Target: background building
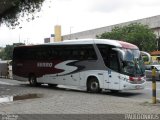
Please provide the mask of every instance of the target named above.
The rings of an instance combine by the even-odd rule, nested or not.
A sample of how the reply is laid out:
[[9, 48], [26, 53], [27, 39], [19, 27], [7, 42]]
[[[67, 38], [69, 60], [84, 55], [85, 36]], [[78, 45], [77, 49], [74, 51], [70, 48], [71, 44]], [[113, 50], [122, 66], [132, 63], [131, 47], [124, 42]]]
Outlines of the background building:
[[50, 38], [44, 38], [44, 43], [50, 43], [50, 41], [51, 43]]
[[63, 40], [76, 39], [91, 38], [96, 38], [96, 34], [97, 35], [101, 34], [105, 32], [109, 32], [115, 27], [120, 27], [128, 25], [132, 23], [140, 23], [146, 25], [147, 25], [154, 31], [157, 36], [158, 39], [160, 36], [160, 15], [157, 16], [155, 16], [147, 18], [136, 20], [128, 22], [118, 24], [104, 27], [93, 29], [80, 32], [66, 35], [62, 36]]
[[61, 26], [60, 25], [56, 25], [54, 29], [55, 30], [54, 34], [55, 32], [54, 41], [54, 42], [58, 42], [62, 41], [61, 32]]

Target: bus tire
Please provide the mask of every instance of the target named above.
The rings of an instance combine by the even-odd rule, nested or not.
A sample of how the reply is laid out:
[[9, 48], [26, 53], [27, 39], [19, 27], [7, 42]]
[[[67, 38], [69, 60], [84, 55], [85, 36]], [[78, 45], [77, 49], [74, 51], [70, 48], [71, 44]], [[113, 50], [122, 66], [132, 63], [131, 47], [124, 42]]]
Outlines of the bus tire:
[[30, 86], [35, 87], [33, 86], [38, 86], [38, 84], [35, 76], [34, 75], [30, 75], [29, 78], [29, 82]]
[[87, 85], [87, 90], [88, 92], [97, 93], [101, 91], [100, 86], [99, 88], [99, 83], [97, 79], [98, 78], [92, 77], [91, 77], [88, 82]]
[[113, 93], [119, 93], [121, 91], [117, 90], [109, 90]]
[[57, 84], [48, 84], [49, 87], [57, 87]]

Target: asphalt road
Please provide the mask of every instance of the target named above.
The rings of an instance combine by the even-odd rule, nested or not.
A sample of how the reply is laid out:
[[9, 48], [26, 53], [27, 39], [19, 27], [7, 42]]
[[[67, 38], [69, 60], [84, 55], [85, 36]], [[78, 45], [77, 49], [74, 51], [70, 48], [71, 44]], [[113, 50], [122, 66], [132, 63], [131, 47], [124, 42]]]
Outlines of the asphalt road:
[[[121, 93], [120, 94], [119, 92], [120, 96], [132, 98], [137, 99], [151, 99], [152, 101], [152, 82], [151, 81], [147, 81], [146, 84], [146, 85], [145, 89], [139, 90], [133, 90], [125, 91]], [[156, 82], [156, 84], [157, 88], [156, 86], [157, 99], [160, 99], [160, 82], [158, 82], [160, 81]]]
[[[43, 85], [39, 87], [30, 87], [27, 83], [11, 80], [4, 79], [0, 79], [0, 119], [6, 120], [6, 118], [8, 119], [7, 113], [12, 114], [11, 118], [22, 118], [22, 120], [35, 119], [39, 120], [40, 119], [46, 119], [50, 120], [56, 117], [55, 119], [60, 118], [57, 120], [69, 120], [67, 119], [75, 120], [75, 119], [79, 120], [83, 119], [84, 120], [102, 120], [110, 118], [109, 120], [131, 120], [124, 117], [128, 115], [137, 113], [137, 115], [158, 115], [160, 110], [159, 106], [160, 104], [155, 105], [149, 104], [152, 99], [152, 91], [151, 87], [152, 85], [151, 81], [147, 81], [146, 88], [142, 90], [136, 90], [124, 91], [117, 93], [112, 93], [109, 91], [105, 91], [101, 93], [94, 94], [88, 93], [82, 89], [73, 87], [70, 89], [65, 86], [60, 86], [56, 88], [50, 87], [47, 85]], [[160, 98], [160, 81], [157, 84], [157, 98]], [[99, 117], [96, 115], [99, 114]], [[160, 116], [157, 117], [160, 118]]]
[[[101, 93], [96, 93], [98, 94], [111, 95], [109, 96], [124, 97], [133, 99], [151, 99], [152, 101], [152, 82], [147, 80], [145, 89], [141, 90], [136, 90], [122, 91], [118, 93], [112, 93], [109, 91], [105, 91]], [[0, 79], [0, 96], [7, 95], [14, 95], [20, 93], [18, 94], [22, 94], [25, 90], [33, 89], [33, 87], [31, 87], [26, 83], [16, 81], [12, 80], [10, 80]], [[71, 87], [71, 90], [69, 87], [63, 86], [59, 86], [58, 88], [54, 88], [54, 89], [52, 87], [53, 91], [55, 89], [58, 90], [63, 90], [79, 92], [85, 92], [85, 90], [83, 89], [78, 88], [74, 87]], [[160, 99], [160, 83], [158, 80], [157, 85], [157, 99]], [[47, 90], [46, 91], [51, 89], [51, 88], [47, 86], [48, 85], [43, 85], [40, 87], [36, 88], [36, 90], [39, 89], [39, 90], [43, 89]]]

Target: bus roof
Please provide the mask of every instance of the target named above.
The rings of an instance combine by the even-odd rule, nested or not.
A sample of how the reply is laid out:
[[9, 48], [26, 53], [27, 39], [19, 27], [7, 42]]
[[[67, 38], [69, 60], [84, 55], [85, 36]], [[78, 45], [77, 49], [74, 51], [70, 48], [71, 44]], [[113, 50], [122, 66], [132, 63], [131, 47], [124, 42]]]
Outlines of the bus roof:
[[120, 44], [115, 40], [103, 39], [76, 39], [74, 40], [65, 40], [61, 42], [53, 43], [49, 43], [52, 44], [107, 44], [115, 46], [119, 46], [120, 48]]
[[129, 48], [134, 49], [138, 49], [138, 48], [137, 46], [127, 42], [115, 40], [107, 39], [76, 39], [74, 40], [65, 40], [61, 42], [57, 42], [49, 43], [34, 45], [30, 45], [27, 47], [32, 46], [47, 45], [71, 45], [86, 44], [105, 44], [112, 45], [118, 47]]

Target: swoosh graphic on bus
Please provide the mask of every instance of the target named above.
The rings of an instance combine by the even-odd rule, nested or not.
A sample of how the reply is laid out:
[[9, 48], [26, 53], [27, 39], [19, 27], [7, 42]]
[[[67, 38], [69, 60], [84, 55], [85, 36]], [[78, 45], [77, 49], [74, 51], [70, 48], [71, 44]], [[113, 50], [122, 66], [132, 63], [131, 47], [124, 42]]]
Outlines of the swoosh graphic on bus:
[[69, 63], [71, 63], [76, 61], [78, 60], [67, 60], [69, 61], [65, 61], [60, 63], [56, 65], [55, 64], [55, 68], [65, 70], [62, 72], [57, 74], [60, 75], [64, 75], [72, 72], [78, 69], [78, 67], [74, 66], [66, 65]]

